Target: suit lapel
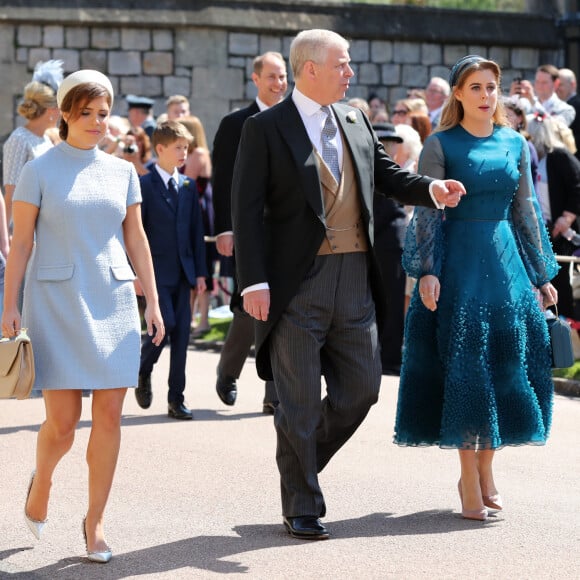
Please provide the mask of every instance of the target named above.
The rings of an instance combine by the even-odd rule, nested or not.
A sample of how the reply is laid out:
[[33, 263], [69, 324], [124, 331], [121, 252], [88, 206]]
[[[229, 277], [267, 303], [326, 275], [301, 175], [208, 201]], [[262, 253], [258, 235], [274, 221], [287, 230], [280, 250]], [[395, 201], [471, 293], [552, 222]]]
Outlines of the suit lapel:
[[183, 215], [187, 215], [190, 211], [193, 198], [193, 193], [189, 186], [186, 185], [186, 183], [191, 184], [193, 180], [181, 174], [179, 175], [178, 190], [178, 209], [179, 213]]
[[339, 105], [333, 105], [332, 107], [343, 136], [343, 145], [349, 149], [352, 157], [355, 176], [359, 190], [361, 196], [367, 209], [372, 207], [372, 197], [373, 193], [369, 187], [370, 180], [361, 178], [362, 175], [369, 175], [373, 173], [373, 168], [370, 163], [369, 152], [369, 141], [365, 124], [357, 115], [354, 122], [347, 120], [347, 116], [353, 111], [351, 108], [346, 109]]
[[153, 191], [161, 197], [166, 205], [174, 212], [175, 212], [177, 208], [175, 208], [172, 201], [169, 195], [168, 189], [160, 175], [158, 171], [154, 167], [151, 172], [152, 176]]
[[252, 104], [248, 106], [247, 111], [247, 117], [252, 116], [260, 112], [260, 110], [256, 101], [254, 100]]
[[325, 214], [317, 162], [312, 144], [309, 138], [299, 113], [290, 96], [280, 104], [278, 109], [280, 130], [280, 134], [284, 136], [293, 155], [307, 200], [322, 223], [325, 224]]

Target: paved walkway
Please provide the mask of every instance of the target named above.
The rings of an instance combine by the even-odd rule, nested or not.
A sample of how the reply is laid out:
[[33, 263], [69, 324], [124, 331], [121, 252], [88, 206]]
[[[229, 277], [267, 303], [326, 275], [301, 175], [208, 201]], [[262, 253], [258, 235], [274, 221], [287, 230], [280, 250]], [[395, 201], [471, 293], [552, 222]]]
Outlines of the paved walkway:
[[320, 476], [329, 513], [324, 520], [332, 534], [330, 541], [310, 543], [289, 538], [281, 524], [278, 481], [274, 459], [275, 442], [272, 418], [261, 414], [262, 389], [250, 359], [241, 377], [238, 403], [231, 409], [221, 404], [214, 392], [217, 352], [190, 350], [187, 399], [196, 412], [194, 422], [180, 422], [166, 418], [164, 379], [168, 368], [166, 351], [154, 374], [154, 401], [149, 411], [140, 410], [130, 392], [125, 406], [122, 450], [107, 517], [108, 538], [115, 552], [109, 565], [90, 564], [85, 558], [80, 525], [86, 506], [86, 471], [84, 456], [89, 431], [90, 401], [87, 397], [75, 444], [56, 471], [47, 527], [40, 543], [26, 529], [22, 516], [25, 490], [33, 462], [36, 434], [43, 417], [42, 400], [0, 401], [0, 579], [191, 579], [216, 577], [274, 579], [457, 579], [472, 578], [515, 579], [580, 578], [580, 496], [578, 492], [580, 456], [580, 399], [555, 396], [553, 435], [546, 447], [509, 448], [498, 453], [496, 475], [507, 508], [483, 524], [461, 519], [456, 488], [458, 469], [457, 453], [433, 448], [403, 449], [391, 443], [398, 380], [385, 376], [380, 400], [357, 433]]

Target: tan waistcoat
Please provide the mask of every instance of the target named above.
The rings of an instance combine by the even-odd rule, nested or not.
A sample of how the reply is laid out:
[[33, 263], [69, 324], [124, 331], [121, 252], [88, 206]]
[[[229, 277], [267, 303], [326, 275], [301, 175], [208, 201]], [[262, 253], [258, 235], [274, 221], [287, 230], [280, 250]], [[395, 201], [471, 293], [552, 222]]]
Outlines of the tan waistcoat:
[[316, 154], [319, 166], [326, 220], [326, 236], [319, 250], [318, 255], [359, 252], [364, 252], [368, 250], [368, 244], [364, 224], [362, 220], [360, 203], [351, 155], [347, 147], [344, 147], [341, 179], [339, 184], [318, 152]]

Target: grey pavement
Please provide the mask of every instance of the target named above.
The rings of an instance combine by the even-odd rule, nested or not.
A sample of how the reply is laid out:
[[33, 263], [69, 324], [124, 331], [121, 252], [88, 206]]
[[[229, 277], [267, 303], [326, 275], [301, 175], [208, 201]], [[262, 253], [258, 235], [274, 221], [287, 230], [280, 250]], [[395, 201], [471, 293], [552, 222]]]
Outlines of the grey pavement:
[[153, 374], [154, 398], [151, 409], [142, 411], [129, 391], [124, 410], [122, 449], [107, 513], [107, 536], [115, 555], [108, 565], [89, 563], [84, 556], [81, 523], [86, 504], [87, 471], [84, 458], [90, 423], [90, 398], [86, 398], [74, 446], [56, 470], [47, 524], [41, 541], [35, 541], [22, 520], [25, 491], [33, 463], [36, 434], [44, 414], [42, 399], [0, 401], [0, 579], [188, 579], [224, 577], [234, 578], [443, 579], [478, 578], [542, 579], [580, 578], [580, 399], [556, 395], [552, 435], [547, 446], [504, 449], [497, 454], [496, 477], [506, 508], [484, 523], [462, 520], [456, 486], [459, 475], [457, 452], [435, 448], [406, 449], [391, 444], [398, 379], [384, 376], [380, 400], [363, 425], [320, 476], [328, 510], [325, 522], [333, 536], [326, 542], [308, 542], [291, 539], [282, 528], [272, 417], [261, 415], [262, 384], [256, 377], [253, 359], [248, 361], [240, 379], [238, 403], [227, 408], [218, 399], [214, 389], [218, 352], [189, 350], [187, 399], [196, 414], [193, 422], [180, 422], [166, 417], [167, 351]]

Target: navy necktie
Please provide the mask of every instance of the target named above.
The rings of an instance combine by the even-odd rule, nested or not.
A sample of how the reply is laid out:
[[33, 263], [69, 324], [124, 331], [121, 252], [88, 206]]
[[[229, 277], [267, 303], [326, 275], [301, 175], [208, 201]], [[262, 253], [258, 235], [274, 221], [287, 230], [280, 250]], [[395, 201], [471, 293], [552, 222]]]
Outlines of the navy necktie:
[[322, 106], [321, 109], [327, 116], [321, 134], [322, 150], [321, 154], [323, 159], [331, 171], [338, 184], [340, 181], [340, 170], [338, 156], [338, 151], [335, 145], [331, 141], [335, 136], [337, 132], [337, 128], [333, 120], [329, 106]]
[[168, 186], [169, 198], [171, 202], [174, 207], [177, 207], [178, 199], [178, 194], [177, 185], [174, 178], [172, 177], [171, 177], [168, 182]]

